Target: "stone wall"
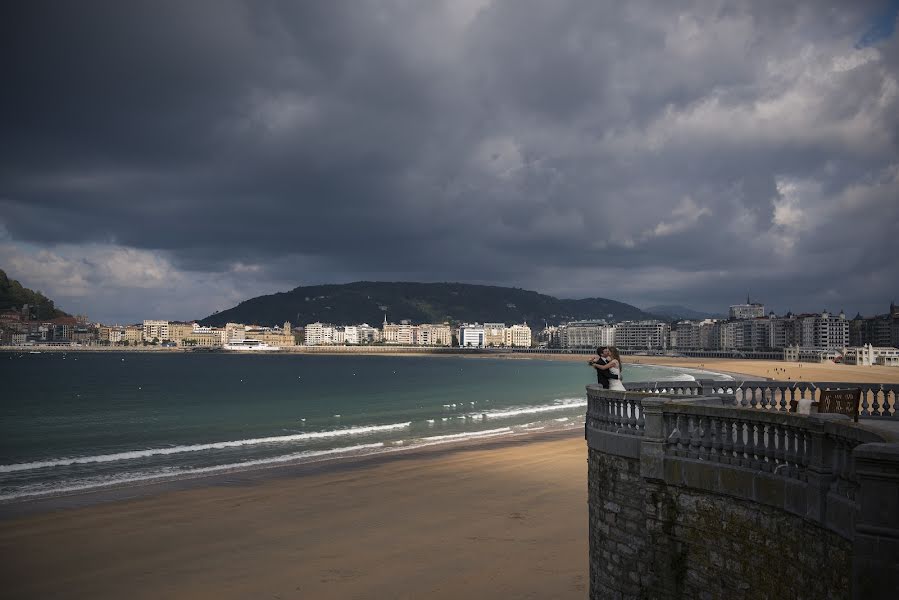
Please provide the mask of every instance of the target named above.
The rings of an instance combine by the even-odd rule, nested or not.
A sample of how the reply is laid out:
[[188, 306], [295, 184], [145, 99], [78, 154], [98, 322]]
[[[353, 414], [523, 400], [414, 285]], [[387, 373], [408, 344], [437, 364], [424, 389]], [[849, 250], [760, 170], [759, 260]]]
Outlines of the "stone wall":
[[640, 476], [640, 460], [589, 450], [590, 573], [592, 597], [599, 599], [702, 598], [802, 599], [849, 598], [852, 573], [852, 543], [830, 531], [782, 510], [717, 494], [669, 485]]

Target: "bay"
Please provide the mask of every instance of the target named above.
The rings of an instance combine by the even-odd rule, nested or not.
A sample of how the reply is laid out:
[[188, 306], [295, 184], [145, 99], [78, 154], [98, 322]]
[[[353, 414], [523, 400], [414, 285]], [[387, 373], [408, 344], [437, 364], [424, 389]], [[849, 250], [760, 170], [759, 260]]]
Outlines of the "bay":
[[[582, 362], [449, 356], [333, 356], [290, 354], [259, 355], [217, 353], [55, 352], [38, 354], [0, 352], [0, 501], [11, 501], [103, 487], [355, 455], [548, 430], [582, 427], [586, 406], [585, 385], [595, 382], [593, 371]], [[669, 368], [634, 365], [625, 367], [624, 381], [676, 379], [690, 376]]]

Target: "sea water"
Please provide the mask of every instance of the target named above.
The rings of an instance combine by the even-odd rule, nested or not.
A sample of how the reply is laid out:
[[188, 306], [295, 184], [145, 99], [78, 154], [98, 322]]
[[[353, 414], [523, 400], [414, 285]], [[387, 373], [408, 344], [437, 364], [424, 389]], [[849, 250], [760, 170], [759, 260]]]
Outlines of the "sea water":
[[[345, 456], [390, 452], [482, 438], [487, 439], [543, 431], [583, 427], [586, 406], [585, 385], [595, 382], [594, 371], [584, 363], [526, 359], [516, 360], [454, 356], [347, 356], [85, 352], [17, 353], [0, 353], [0, 501], [11, 501], [140, 482], [174, 479]], [[648, 381], [691, 378], [688, 370], [634, 365], [625, 367], [624, 381]]]

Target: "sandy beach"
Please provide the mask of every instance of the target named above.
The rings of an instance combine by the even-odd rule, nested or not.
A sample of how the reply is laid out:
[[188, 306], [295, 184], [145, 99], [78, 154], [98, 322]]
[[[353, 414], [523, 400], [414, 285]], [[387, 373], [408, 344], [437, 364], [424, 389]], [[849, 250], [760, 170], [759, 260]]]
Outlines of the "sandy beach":
[[587, 587], [586, 445], [579, 430], [559, 439], [528, 439], [387, 459], [368, 464], [299, 476], [269, 477], [247, 483], [216, 479], [205, 486], [78, 508], [63, 509], [0, 521], [0, 550], [5, 598], [584, 598]]
[[[361, 460], [347, 460], [298, 471], [285, 469], [247, 475], [211, 477], [186, 485], [105, 492], [68, 502], [51, 501], [34, 510], [0, 512], [0, 549], [6, 598], [497, 598], [584, 598], [588, 586], [586, 447], [579, 429], [561, 434], [524, 437]], [[899, 369], [772, 361], [625, 357], [625, 363], [641, 363], [729, 372], [753, 377], [800, 380], [899, 383]], [[585, 355], [506, 355], [510, 358], [586, 361]]]

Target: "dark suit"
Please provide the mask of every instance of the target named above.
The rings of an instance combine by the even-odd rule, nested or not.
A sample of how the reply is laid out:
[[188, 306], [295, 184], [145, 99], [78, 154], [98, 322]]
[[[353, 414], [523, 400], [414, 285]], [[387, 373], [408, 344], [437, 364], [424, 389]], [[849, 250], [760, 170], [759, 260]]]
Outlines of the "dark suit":
[[[607, 390], [609, 387], [609, 382], [610, 378], [607, 370], [595, 369], [597, 376], [597, 383]], [[599, 357], [593, 361], [595, 362], [604, 365], [608, 364], [608, 361], [602, 357]]]

